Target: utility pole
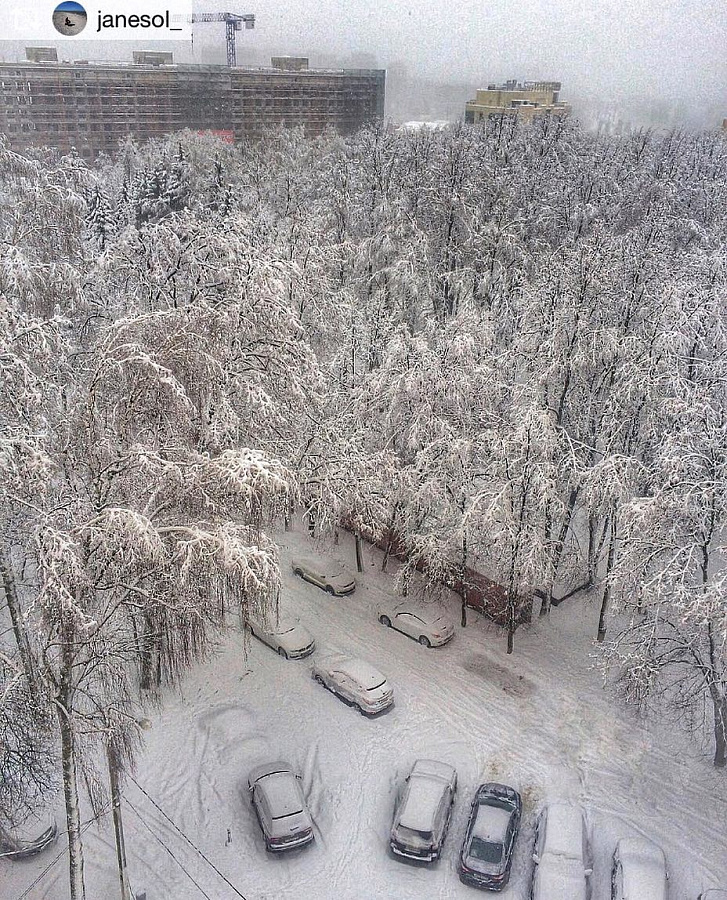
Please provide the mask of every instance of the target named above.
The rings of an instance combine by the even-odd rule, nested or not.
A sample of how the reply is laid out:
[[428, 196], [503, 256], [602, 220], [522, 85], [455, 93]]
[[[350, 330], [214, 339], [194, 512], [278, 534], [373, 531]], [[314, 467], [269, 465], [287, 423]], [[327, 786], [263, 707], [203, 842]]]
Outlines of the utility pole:
[[128, 878], [123, 826], [121, 814], [121, 792], [119, 780], [119, 770], [117, 754], [110, 744], [107, 748], [107, 755], [111, 793], [112, 811], [115, 835], [121, 894], [121, 900], [133, 900], [129, 884]]

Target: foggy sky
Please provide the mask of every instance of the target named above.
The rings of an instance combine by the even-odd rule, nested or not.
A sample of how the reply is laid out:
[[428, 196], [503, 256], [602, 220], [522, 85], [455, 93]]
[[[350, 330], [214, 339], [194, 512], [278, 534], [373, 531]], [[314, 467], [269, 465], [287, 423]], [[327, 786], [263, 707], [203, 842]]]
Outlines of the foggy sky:
[[[723, 107], [727, 117], [727, 2], [723, 0], [502, 0], [416, 0], [283, 0], [259, 4], [254, 0], [196, 0], [195, 9], [207, 11], [226, 10], [256, 14], [256, 30], [238, 32], [238, 64], [266, 65], [271, 54], [304, 55], [316, 66], [317, 57], [353, 58], [354, 64], [392, 68], [391, 75], [404, 71], [411, 77], [486, 87], [487, 81], [514, 78], [525, 80], [550, 79], [563, 81], [562, 98], [608, 94], [615, 98], [668, 96], [671, 101]], [[194, 45], [165, 43], [152, 46], [173, 50], [177, 62], [224, 62], [224, 25], [196, 25]], [[71, 48], [59, 45], [59, 58], [130, 58], [132, 46], [151, 47], [150, 42], [125, 42], [107, 46], [74, 40]], [[24, 46], [0, 40], [0, 58], [24, 59]], [[90, 15], [97, 6], [113, 12], [113, 0], [86, 5]]]

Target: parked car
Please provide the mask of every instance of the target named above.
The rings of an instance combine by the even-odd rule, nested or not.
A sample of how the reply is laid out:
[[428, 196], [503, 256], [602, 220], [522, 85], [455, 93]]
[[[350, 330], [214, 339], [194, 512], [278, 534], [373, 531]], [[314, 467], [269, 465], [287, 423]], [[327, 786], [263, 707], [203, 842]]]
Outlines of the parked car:
[[699, 894], [698, 900], [727, 900], [727, 890], [717, 889], [709, 889]]
[[469, 821], [459, 860], [459, 877], [463, 883], [479, 888], [500, 891], [507, 885], [510, 875], [514, 845], [518, 833], [522, 809], [522, 802], [519, 793], [511, 787], [495, 783], [486, 783], [479, 786], [473, 799]]
[[449, 764], [427, 759], [419, 759], [415, 763], [400, 792], [395, 811], [390, 836], [390, 847], [396, 855], [429, 862], [438, 859], [449, 827], [457, 785], [457, 771]]
[[554, 802], [545, 807], [538, 818], [533, 860], [535, 864], [532, 889], [532, 900], [587, 900], [588, 892], [587, 878], [593, 873], [586, 827], [581, 809], [577, 806], [563, 802]]
[[314, 665], [312, 672], [314, 678], [347, 703], [357, 708], [365, 715], [375, 715], [392, 706], [394, 701], [394, 693], [385, 678], [380, 672], [363, 660], [343, 655], [335, 655], [324, 659]]
[[248, 785], [251, 795], [251, 799], [264, 837], [266, 850], [274, 852], [297, 848], [314, 840], [313, 825], [300, 784], [300, 778], [287, 762], [277, 761], [256, 767], [248, 775]]
[[648, 840], [641, 838], [623, 838], [618, 843], [614, 853], [612, 871], [612, 900], [666, 900], [668, 875], [664, 853], [660, 847]]
[[42, 852], [54, 843], [58, 835], [58, 828], [56, 823], [52, 822], [39, 836], [29, 839], [17, 838], [7, 830], [0, 828], [0, 859], [20, 860], [28, 858]]
[[379, 608], [379, 622], [386, 627], [390, 627], [416, 640], [425, 647], [440, 646], [451, 640], [454, 635], [454, 627], [452, 622], [434, 605], [404, 603]]
[[355, 590], [356, 584], [355, 579], [341, 567], [335, 564], [319, 562], [306, 558], [299, 557], [292, 560], [292, 569], [296, 575], [334, 595], [346, 595], [351, 593]]
[[272, 617], [268, 625], [259, 619], [248, 618], [247, 625], [249, 632], [255, 637], [272, 648], [284, 658], [302, 658], [311, 654], [315, 648], [315, 640], [305, 627], [301, 625], [297, 618], [282, 613], [278, 618]]

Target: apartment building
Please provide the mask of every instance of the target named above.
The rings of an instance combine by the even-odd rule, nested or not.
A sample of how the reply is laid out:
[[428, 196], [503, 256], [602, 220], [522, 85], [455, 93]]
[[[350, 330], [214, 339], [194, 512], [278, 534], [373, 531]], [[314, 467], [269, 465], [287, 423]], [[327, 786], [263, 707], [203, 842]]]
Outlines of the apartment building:
[[330, 126], [345, 135], [384, 115], [385, 70], [309, 70], [306, 59], [279, 57], [270, 68], [95, 62], [48, 62], [0, 63], [0, 129], [15, 150], [44, 144], [66, 151], [73, 147], [87, 160], [102, 152], [116, 150], [119, 140], [132, 133], [140, 141], [186, 128], [224, 133], [234, 140], [258, 138], [268, 125], [304, 126], [307, 135], [317, 135]]
[[511, 115], [526, 121], [545, 114], [566, 115], [571, 111], [570, 105], [559, 100], [561, 82], [526, 82], [522, 83], [512, 80], [501, 85], [491, 84], [484, 90], [477, 90], [475, 99], [465, 104], [465, 123], [474, 124], [492, 117]]

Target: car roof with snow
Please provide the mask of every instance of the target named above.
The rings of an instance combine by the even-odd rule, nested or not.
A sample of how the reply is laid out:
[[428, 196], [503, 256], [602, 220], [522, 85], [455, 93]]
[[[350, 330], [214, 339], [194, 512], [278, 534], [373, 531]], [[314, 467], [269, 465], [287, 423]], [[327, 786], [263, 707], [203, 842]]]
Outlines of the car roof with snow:
[[575, 860], [562, 857], [547, 856], [543, 859], [538, 867], [536, 876], [539, 889], [539, 896], [548, 900], [586, 900], [586, 882], [583, 865]]
[[547, 818], [544, 849], [549, 854], [574, 859], [582, 860], [583, 830], [583, 816], [579, 807], [565, 802], [556, 802], [546, 806]]
[[418, 618], [424, 623], [431, 624], [445, 618], [443, 612], [438, 606], [426, 604], [409, 603], [401, 603], [396, 605], [393, 609], [394, 614], [409, 614]]
[[623, 864], [624, 888], [624, 893], [627, 898], [659, 898], [664, 896], [665, 857], [662, 850], [650, 841], [640, 838], [627, 838], [619, 840], [618, 849], [618, 855]]
[[472, 836], [488, 842], [503, 842], [512, 813], [512, 809], [505, 809], [500, 806], [493, 806], [482, 802], [478, 809], [472, 832]]
[[272, 814], [276, 818], [296, 813], [302, 810], [301, 794], [298, 785], [296, 776], [289, 770], [263, 775], [256, 783], [258, 787], [262, 789], [269, 802]]
[[273, 615], [267, 620], [261, 617], [257, 618], [252, 616], [248, 617], [248, 621], [253, 625], [270, 634], [284, 634], [296, 628], [300, 627], [300, 621], [294, 616], [281, 612], [277, 618]]
[[386, 680], [382, 673], [365, 661], [361, 659], [347, 656], [338, 656], [325, 663], [331, 670], [338, 671], [350, 677], [365, 689], [369, 689], [377, 686]]
[[426, 759], [417, 759], [412, 767], [411, 776], [420, 775], [440, 778], [450, 782], [455, 774], [455, 769], [451, 765], [436, 760]]
[[432, 830], [434, 817], [446, 785], [439, 777], [433, 779], [428, 776], [419, 775], [418, 777], [412, 774], [407, 795], [399, 816], [399, 822], [403, 827], [420, 832], [428, 832]]

